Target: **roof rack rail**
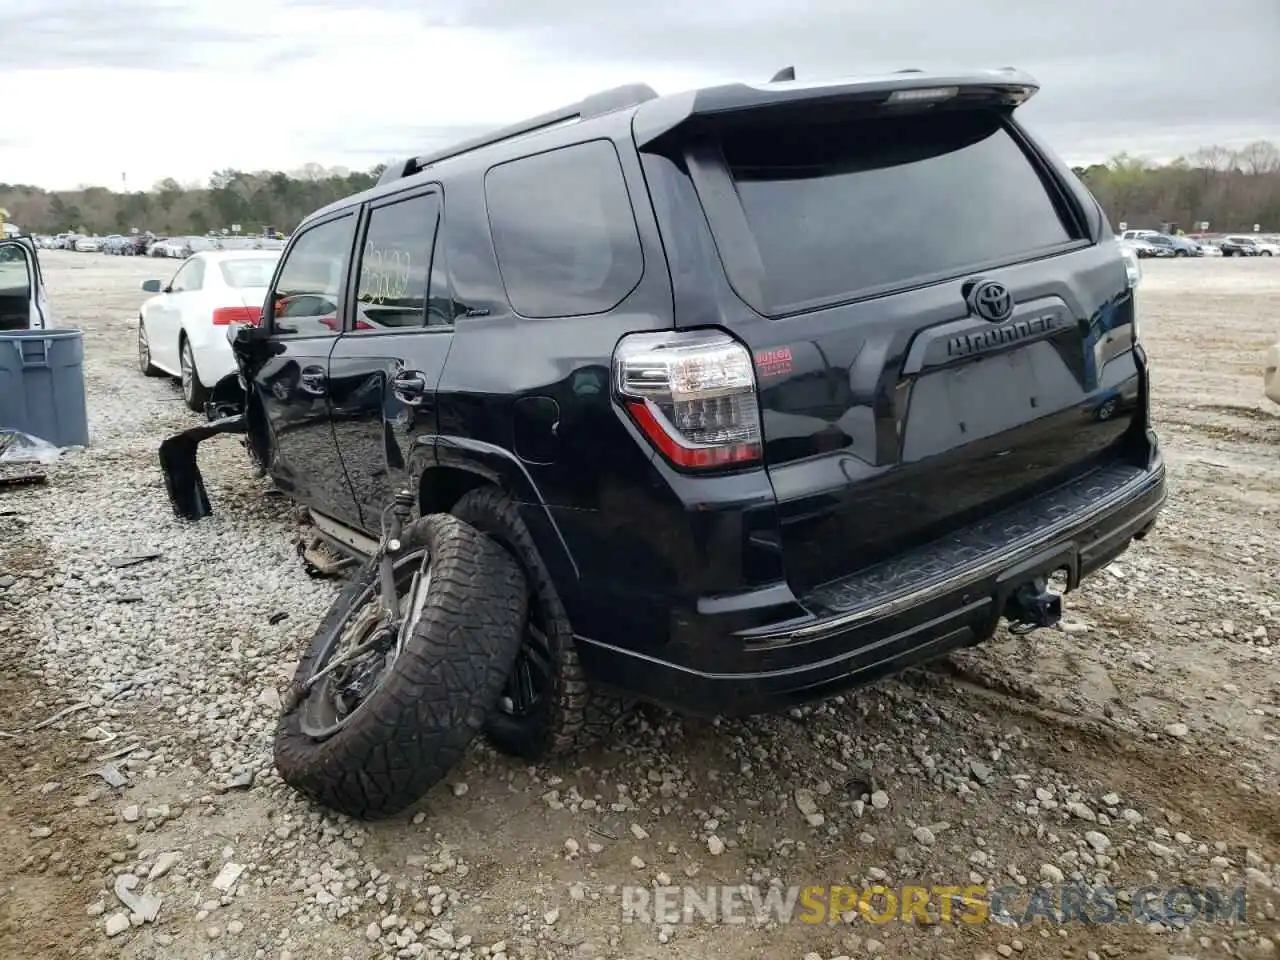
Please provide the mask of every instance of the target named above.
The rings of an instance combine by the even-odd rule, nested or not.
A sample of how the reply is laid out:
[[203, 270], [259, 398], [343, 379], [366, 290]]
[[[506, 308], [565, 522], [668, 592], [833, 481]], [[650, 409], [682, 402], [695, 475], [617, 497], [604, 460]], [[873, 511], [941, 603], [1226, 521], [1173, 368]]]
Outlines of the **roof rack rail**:
[[458, 143], [432, 153], [388, 163], [377, 181], [381, 184], [418, 173], [432, 164], [525, 135], [570, 122], [589, 119], [638, 105], [659, 96], [650, 85], [637, 83], [612, 88], [586, 97], [578, 102]]

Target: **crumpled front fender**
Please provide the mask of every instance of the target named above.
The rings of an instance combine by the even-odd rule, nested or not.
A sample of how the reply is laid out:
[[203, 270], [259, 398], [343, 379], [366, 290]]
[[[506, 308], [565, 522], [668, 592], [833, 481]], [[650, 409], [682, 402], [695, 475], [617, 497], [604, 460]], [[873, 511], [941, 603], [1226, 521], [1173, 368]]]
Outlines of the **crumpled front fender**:
[[211, 506], [197, 462], [197, 450], [200, 443], [219, 434], [247, 433], [247, 419], [243, 413], [219, 419], [187, 429], [164, 440], [159, 447], [159, 457], [168, 495], [176, 516], [181, 519], [196, 521], [211, 514]]

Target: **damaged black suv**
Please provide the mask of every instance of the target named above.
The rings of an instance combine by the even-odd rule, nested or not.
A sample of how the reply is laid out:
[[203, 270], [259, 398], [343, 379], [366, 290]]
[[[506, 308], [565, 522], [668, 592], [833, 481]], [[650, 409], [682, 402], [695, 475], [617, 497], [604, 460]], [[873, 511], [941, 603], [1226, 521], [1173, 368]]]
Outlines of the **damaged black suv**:
[[276, 739], [277, 764], [288, 782], [356, 816], [386, 816], [416, 800], [483, 729], [500, 748], [529, 758], [578, 745], [609, 721], [623, 696], [702, 713], [744, 714], [817, 698], [990, 637], [1002, 618], [1032, 627], [1053, 624], [1061, 601], [1045, 584], [1060, 574], [1069, 590], [1150, 530], [1165, 498], [1164, 470], [1148, 414], [1147, 366], [1134, 309], [1140, 270], [1121, 250], [1099, 205], [1073, 173], [1013, 117], [1037, 86], [1026, 74], [1004, 70], [968, 75], [897, 74], [863, 81], [742, 83], [664, 97], [641, 85], [613, 90], [445, 151], [390, 164], [374, 188], [310, 215], [286, 248], [258, 324], [234, 332], [241, 375], [223, 417], [165, 442], [162, 457], [176, 510], [195, 519], [209, 510], [194, 451], [205, 436], [238, 431], [277, 485], [307, 508], [326, 541], [364, 563], [303, 657]]

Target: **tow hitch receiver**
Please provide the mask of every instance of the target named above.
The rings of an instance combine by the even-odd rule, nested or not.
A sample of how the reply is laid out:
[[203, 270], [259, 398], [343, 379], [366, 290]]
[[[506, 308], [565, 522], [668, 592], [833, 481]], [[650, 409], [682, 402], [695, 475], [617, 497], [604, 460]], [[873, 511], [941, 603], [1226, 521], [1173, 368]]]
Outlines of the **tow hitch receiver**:
[[1041, 576], [1020, 585], [1008, 599], [1004, 613], [1015, 632], [1027, 632], [1037, 628], [1054, 626], [1060, 621], [1062, 612], [1061, 596], [1048, 591], [1046, 579]]

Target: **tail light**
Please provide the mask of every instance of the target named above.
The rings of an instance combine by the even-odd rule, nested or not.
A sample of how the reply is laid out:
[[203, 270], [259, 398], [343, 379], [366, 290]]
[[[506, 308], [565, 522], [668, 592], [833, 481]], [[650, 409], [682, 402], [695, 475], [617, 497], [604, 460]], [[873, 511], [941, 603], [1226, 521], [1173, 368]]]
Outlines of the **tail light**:
[[1140, 341], [1140, 328], [1138, 314], [1139, 306], [1136, 294], [1137, 289], [1142, 279], [1142, 270], [1138, 256], [1132, 249], [1121, 244], [1121, 251], [1124, 259], [1126, 272], [1126, 283], [1131, 296], [1132, 326], [1132, 338], [1135, 345]]
[[214, 309], [211, 322], [215, 325], [224, 325], [239, 324], [249, 326], [258, 326], [261, 320], [261, 308], [243, 307], [223, 307]]
[[705, 470], [747, 466], [760, 461], [762, 452], [760, 419], [752, 357], [742, 345], [725, 334], [714, 331], [670, 332], [627, 335], [614, 351], [613, 370], [615, 390], [624, 408], [649, 441], [676, 467], [689, 470]]

